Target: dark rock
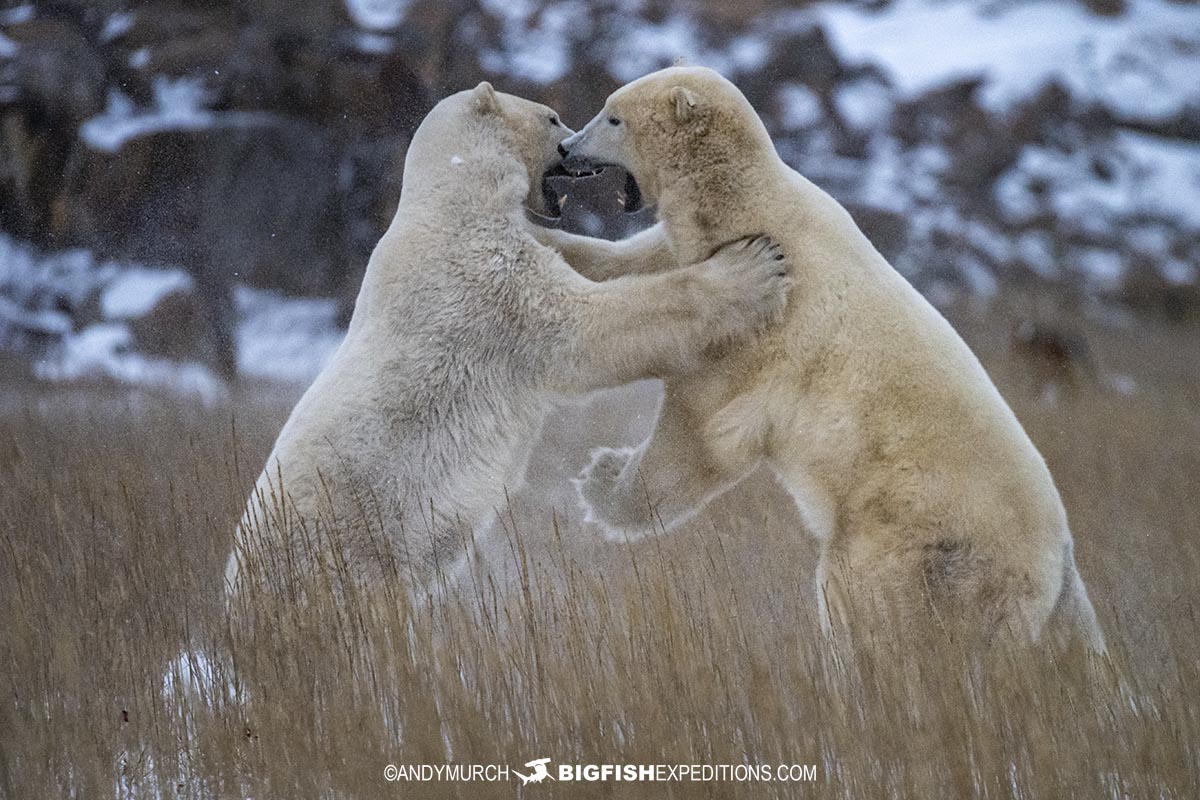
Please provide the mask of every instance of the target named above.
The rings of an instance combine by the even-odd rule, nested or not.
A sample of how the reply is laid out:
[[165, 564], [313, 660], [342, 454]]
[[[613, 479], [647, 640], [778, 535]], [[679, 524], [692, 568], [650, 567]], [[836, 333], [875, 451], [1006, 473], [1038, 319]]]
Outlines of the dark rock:
[[433, 100], [420, 78], [400, 53], [370, 54], [343, 49], [334, 50], [314, 42], [304, 52], [304, 58], [313, 66], [310, 70], [316, 80], [312, 109], [315, 114], [336, 124], [356, 129], [371, 135], [410, 135], [432, 107]]
[[[775, 43], [771, 57], [759, 74], [763, 77], [757, 80], [775, 83], [789, 81], [804, 84], [820, 95], [827, 95], [852, 74], [842, 63], [823, 28], [818, 24]], [[752, 78], [748, 82], [753, 85], [756, 80]]]
[[181, 263], [193, 269], [200, 262], [222, 261], [230, 276], [254, 284], [303, 293], [328, 293], [341, 260], [338, 179], [339, 152], [334, 142], [319, 130], [287, 119], [265, 115], [214, 115], [213, 126], [190, 130], [172, 128], [129, 138], [115, 153], [80, 147], [69, 170], [61, 237], [105, 255], [164, 263]]
[[79, 25], [68, 19], [56, 17], [35, 17], [27, 21], [6, 27], [3, 34], [19, 46], [12, 67], [15, 82], [19, 88], [23, 105], [36, 107], [41, 115], [64, 124], [84, 119], [102, 108], [106, 79], [106, 67]]
[[1166, 279], [1153, 260], [1139, 257], [1134, 258], [1120, 288], [1111, 294], [1112, 298], [1140, 313], [1161, 317], [1173, 321], [1200, 320], [1200, 287], [1194, 283], [1184, 284], [1176, 283]]
[[184, 41], [212, 33], [228, 33], [235, 25], [237, 21], [228, 10], [212, 4], [193, 4], [168, 0], [156, 0], [139, 6], [126, 12], [129, 16], [128, 28], [114, 39], [123, 47], [132, 50], [158, 47], [177, 41]]
[[[128, 7], [129, 0], [32, 0], [36, 15], [40, 17], [49, 16], [72, 20], [93, 27], [100, 25], [107, 17]], [[218, 3], [222, 0], [213, 0]]]
[[43, 246], [55, 246], [50, 229], [63, 176], [80, 122], [102, 108], [106, 81], [106, 69], [77, 19], [65, 13], [47, 16], [36, 15], [3, 28], [4, 36], [17, 44], [16, 52], [3, 69], [9, 96], [0, 107], [0, 219], [5, 230]]
[[[230, 375], [233, 364], [233, 281], [295, 293], [354, 296], [370, 251], [395, 212], [406, 141], [433, 103], [424, 78], [410, 63], [410, 53], [425, 57], [431, 49], [376, 37], [364, 42], [349, 21], [343, 3], [254, 0], [246, 4], [153, 0], [126, 11], [121, 4], [46, 3], [4, 32], [20, 46], [2, 78], [19, 82], [20, 97], [0, 108], [0, 215], [5, 230], [49, 248], [78, 245], [111, 257], [185, 266], [198, 289], [190, 317], [204, 320], [206, 359]], [[161, 100], [157, 80], [195, 79], [207, 108], [169, 129], [147, 131], [98, 149], [79, 139], [82, 122], [103, 112], [109, 90], [119, 89], [136, 107], [131, 114], [153, 117]], [[424, 21], [456, 32], [459, 19], [444, 14]], [[442, 44], [453, 51], [452, 34]]]
[[1194, 141], [1200, 141], [1200, 107], [1191, 107], [1177, 114], [1161, 119], [1138, 119], [1116, 116], [1113, 125], [1166, 138]]
[[1127, 6], [1125, 0], [1078, 0], [1081, 4], [1094, 14], [1101, 16], [1119, 16], [1125, 13]]
[[991, 188], [995, 180], [1016, 161], [1021, 147], [1008, 127], [983, 108], [978, 101], [977, 94], [983, 79], [969, 78], [927, 92], [914, 99], [897, 105], [893, 117], [893, 132], [907, 147], [929, 142], [939, 144], [949, 157], [949, 164], [941, 176], [943, 185], [954, 192], [957, 201], [978, 212], [989, 212], [993, 203]]
[[1070, 121], [1073, 113], [1072, 98], [1068, 90], [1059, 81], [1051, 81], [1044, 86], [1033, 96], [1019, 105], [1011, 112], [1008, 124], [1011, 135], [1019, 143], [1065, 144], [1062, 140], [1063, 129]]
[[208, 340], [209, 361], [230, 378], [235, 366], [232, 285], [234, 280], [306, 294], [329, 294], [340, 285], [347, 258], [338, 182], [339, 152], [321, 131], [279, 117], [218, 117], [216, 126], [197, 130], [167, 130], [134, 137], [113, 153], [79, 147], [69, 171], [57, 237], [109, 256], [183, 265], [196, 279]]
[[953, 137], [967, 122], [978, 117], [981, 112], [976, 95], [983, 82], [983, 78], [971, 77], [929, 90], [910, 100], [898, 104], [893, 115], [893, 132], [905, 146], [914, 146], [923, 142], [938, 141]]
[[254, 21], [294, 37], [305, 38], [326, 38], [331, 31], [347, 27], [351, 24], [344, 2], [332, 2], [328, 0], [245, 0], [238, 5], [241, 12]]
[[[234, 59], [234, 51], [239, 36], [233, 28], [213, 25], [192, 33], [175, 36], [145, 48], [145, 58], [137, 66], [147, 74], [175, 76], [203, 75], [215, 84], [222, 82], [221, 74]], [[262, 57], [262, 53], [244, 52], [238, 55], [250, 59], [242, 65], [255, 66]]]
[[218, 361], [217, 354], [212, 351], [203, 305], [195, 290], [177, 289], [160, 298], [149, 312], [128, 322], [134, 349], [151, 356], [180, 360], [195, 359], [212, 363]]
[[[475, 0], [418, 0], [410, 7], [403, 24], [397, 32], [398, 46], [426, 86], [430, 87], [436, 97], [475, 86], [480, 80], [495, 77], [486, 73], [479, 62], [479, 54], [484, 47], [496, 47], [499, 43], [501, 28], [496, 18], [482, 11]], [[587, 74], [598, 80], [601, 72]], [[576, 63], [582, 67], [587, 61], [581, 60]]]

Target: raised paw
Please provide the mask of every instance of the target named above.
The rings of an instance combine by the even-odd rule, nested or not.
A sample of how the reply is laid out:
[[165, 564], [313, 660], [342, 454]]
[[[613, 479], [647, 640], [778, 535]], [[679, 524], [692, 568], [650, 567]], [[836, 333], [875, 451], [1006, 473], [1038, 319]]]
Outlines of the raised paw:
[[634, 453], [634, 448], [601, 448], [594, 451], [590, 462], [573, 482], [584, 511], [585, 521], [599, 525], [607, 539], [622, 541], [629, 537], [628, 528], [641, 528], [643, 524], [631, 502], [631, 493], [622, 481], [623, 473]]
[[716, 289], [715, 300], [726, 304], [722, 318], [725, 335], [734, 337], [749, 334], [764, 327], [779, 318], [786, 306], [789, 292], [792, 286], [792, 265], [779, 244], [769, 237], [763, 235], [740, 240], [721, 248], [708, 262]]

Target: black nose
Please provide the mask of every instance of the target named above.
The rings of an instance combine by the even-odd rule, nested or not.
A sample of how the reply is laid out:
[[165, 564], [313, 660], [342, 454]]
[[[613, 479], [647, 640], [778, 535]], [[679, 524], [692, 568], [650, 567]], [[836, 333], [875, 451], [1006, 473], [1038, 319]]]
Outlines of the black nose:
[[561, 142], [557, 145], [557, 149], [561, 157], [565, 158], [569, 155], [569, 151]]

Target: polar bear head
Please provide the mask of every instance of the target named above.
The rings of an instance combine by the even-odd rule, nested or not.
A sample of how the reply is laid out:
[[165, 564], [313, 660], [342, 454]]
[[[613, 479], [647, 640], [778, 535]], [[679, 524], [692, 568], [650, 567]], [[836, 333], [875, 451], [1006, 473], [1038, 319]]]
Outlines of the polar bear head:
[[444, 99], [431, 110], [414, 134], [405, 159], [404, 193], [423, 193], [430, 188], [445, 187], [452, 191], [462, 191], [457, 174], [469, 175], [476, 184], [490, 173], [495, 177], [498, 194], [506, 198], [509, 194], [519, 193], [531, 210], [545, 216], [557, 216], [560, 212], [558, 198], [546, 179], [562, 173], [560, 143], [574, 132], [563, 124], [557, 112], [544, 105], [496, 91], [486, 80], [473, 89], [459, 92]]
[[737, 168], [766, 154], [775, 155], [767, 130], [745, 97], [733, 84], [711, 69], [696, 67], [673, 67], [649, 74], [619, 89], [608, 98], [602, 111], [579, 132], [562, 141], [569, 153], [565, 166], [573, 173], [608, 165], [621, 166], [627, 173], [625, 211], [636, 211], [644, 202], [656, 203], [662, 193], [686, 177], [704, 174], [707, 178], [736, 179]]

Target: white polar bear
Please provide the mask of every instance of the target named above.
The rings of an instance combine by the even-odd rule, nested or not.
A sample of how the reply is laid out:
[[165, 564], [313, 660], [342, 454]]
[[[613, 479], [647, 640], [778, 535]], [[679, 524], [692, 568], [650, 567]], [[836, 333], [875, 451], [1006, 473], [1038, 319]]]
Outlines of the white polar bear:
[[795, 268], [795, 284], [783, 322], [759, 338], [712, 350], [704, 368], [668, 378], [655, 434], [635, 450], [599, 450], [577, 484], [588, 514], [621, 536], [679, 523], [765, 460], [792, 494], [811, 532], [823, 541], [817, 596], [826, 629], [868, 622], [878, 629], [909, 632], [942, 628], [954, 620], [988, 640], [1009, 634], [1024, 642], [1050, 632], [1059, 641], [1078, 637], [1093, 650], [1103, 650], [1103, 638], [1076, 567], [1064, 508], [1043, 459], [970, 350], [941, 315], [884, 260], [837, 202], [782, 162], [756, 112], [732, 83], [704, 68], [671, 68], [644, 77], [615, 92], [595, 120], [565, 142], [568, 166], [618, 164], [634, 176], [642, 194], [658, 204], [659, 224], [626, 243], [602, 243], [563, 234], [546, 235], [575, 267], [599, 275], [598, 264], [612, 258], [611, 272], [697, 261], [726, 243], [761, 230], [781, 244]]
[[407, 152], [402, 193], [396, 217], [372, 254], [345, 341], [294, 409], [278, 438], [239, 526], [226, 572], [227, 590], [234, 595], [254, 574], [278, 582], [281, 571], [312, 577], [313, 569], [361, 580], [396, 567], [417, 585], [461, 555], [470, 534], [487, 522], [521, 480], [530, 448], [554, 398], [689, 368], [706, 346], [750, 334], [778, 316], [787, 298], [789, 265], [766, 238], [746, 239], [680, 271], [596, 283], [573, 271], [558, 254], [534, 240], [522, 203], [544, 208], [543, 175], [560, 160], [559, 142], [571, 133], [551, 108], [495, 91], [486, 82], [439, 102], [419, 127]]

